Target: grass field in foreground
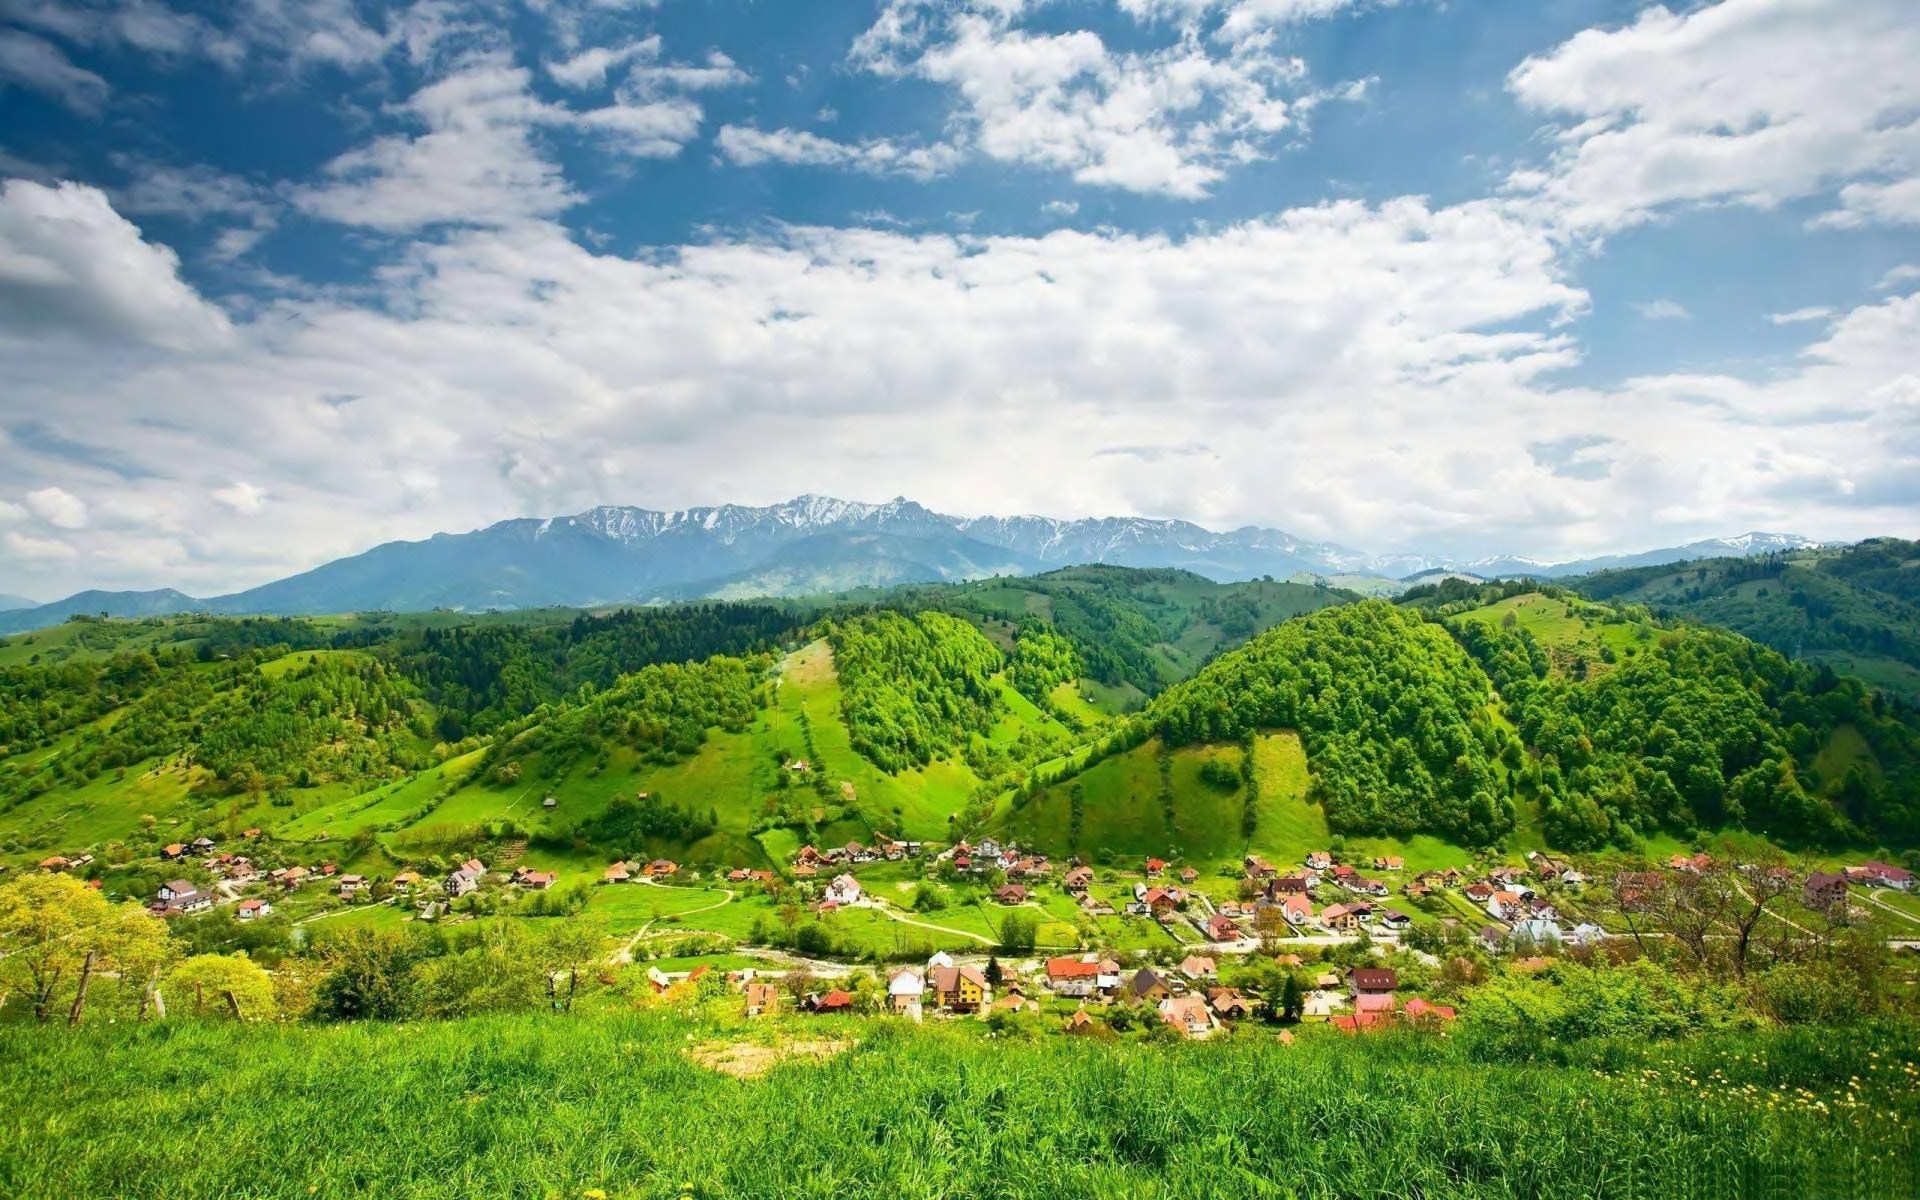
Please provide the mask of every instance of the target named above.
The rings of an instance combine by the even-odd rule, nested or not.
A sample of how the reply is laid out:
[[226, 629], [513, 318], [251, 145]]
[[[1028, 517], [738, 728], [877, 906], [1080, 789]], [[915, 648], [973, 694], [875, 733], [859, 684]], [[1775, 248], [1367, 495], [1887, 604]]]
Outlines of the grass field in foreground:
[[[855, 1018], [795, 1018], [748, 1026], [725, 999], [699, 1015], [662, 1012], [494, 1017], [446, 1024], [240, 1027], [179, 1021], [134, 1028], [0, 1028], [0, 1085], [13, 1097], [0, 1138], [0, 1193], [21, 1200], [79, 1196], [288, 1198], [497, 1196], [646, 1198], [945, 1197], [1476, 1197], [1911, 1196], [1920, 1185], [1920, 1099], [1904, 1075], [1914, 1056], [1911, 1030], [1769, 1034], [1677, 1044], [1612, 1043], [1558, 1048], [1566, 1063], [1476, 1061], [1468, 1039], [1386, 1034], [1356, 1041], [1311, 1028], [1289, 1047], [1261, 1029], [1199, 1045], [1106, 1044], [1088, 1038], [983, 1039], [978, 1021], [933, 1028]], [[790, 1058], [759, 1078], [731, 1078], [694, 1061], [711, 1050], [775, 1054], [801, 1038], [822, 1056]]]

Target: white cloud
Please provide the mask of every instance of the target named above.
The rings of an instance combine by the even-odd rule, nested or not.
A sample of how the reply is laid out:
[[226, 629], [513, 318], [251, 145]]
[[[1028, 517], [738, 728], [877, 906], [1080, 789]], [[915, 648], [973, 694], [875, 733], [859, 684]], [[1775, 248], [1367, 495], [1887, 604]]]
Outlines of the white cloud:
[[560, 213], [580, 200], [542, 139], [566, 132], [586, 134], [607, 152], [635, 158], [671, 158], [697, 135], [704, 115], [701, 104], [683, 93], [742, 83], [749, 77], [718, 53], [698, 68], [669, 63], [632, 67], [611, 104], [582, 110], [547, 102], [533, 94], [531, 72], [499, 56], [481, 57], [424, 87], [395, 109], [396, 115], [425, 132], [388, 134], [337, 157], [325, 167], [326, 182], [294, 189], [293, 202], [311, 214], [341, 223], [401, 234], [437, 225], [499, 226]]
[[72, 546], [58, 540], [36, 537], [16, 531], [8, 531], [0, 541], [5, 546], [8, 556], [27, 564], [47, 563], [77, 558], [79, 552]]
[[1920, 31], [1909, 0], [1725, 0], [1681, 14], [1656, 5], [1621, 30], [1590, 29], [1513, 70], [1508, 85], [1523, 104], [1570, 119], [1548, 169], [1516, 172], [1511, 185], [1547, 200], [1576, 228], [1604, 231], [1642, 219], [1662, 205], [1689, 202], [1731, 202], [1769, 207], [1851, 181], [1863, 185], [1845, 211], [1862, 220], [1910, 210], [1906, 188], [1884, 189], [1920, 172]]
[[1890, 269], [1875, 286], [1879, 290], [1890, 290], [1920, 279], [1920, 264], [1903, 264]]
[[1855, 228], [1871, 223], [1920, 225], [1920, 174], [1890, 183], [1851, 183], [1840, 190], [1840, 208], [1817, 219], [1815, 225], [1839, 228]]
[[245, 481], [236, 481], [227, 487], [216, 489], [210, 494], [215, 501], [235, 513], [250, 515], [263, 511], [268, 493], [266, 489]]
[[89, 518], [87, 505], [78, 497], [61, 487], [51, 486], [28, 493], [25, 498], [27, 508], [36, 516], [47, 523], [61, 529], [76, 530], [86, 528]]
[[1808, 306], [1790, 311], [1769, 314], [1768, 320], [1775, 325], [1780, 325], [1827, 320], [1837, 314], [1836, 310], [1829, 306]]
[[1073, 216], [1079, 211], [1079, 203], [1072, 201], [1057, 199], [1049, 201], [1042, 205], [1042, 212], [1048, 215], [1061, 216]]
[[786, 129], [764, 131], [747, 126], [725, 125], [716, 136], [715, 145], [722, 156], [736, 165], [751, 166], [772, 162], [794, 165], [842, 167], [873, 174], [901, 175], [925, 180], [950, 172], [959, 162], [959, 152], [949, 145], [909, 146], [882, 137], [853, 143], [837, 141], [805, 131]]
[[74, 111], [86, 115], [98, 115], [111, 89], [99, 74], [74, 66], [59, 48], [43, 39], [25, 31], [0, 29], [0, 89], [9, 84], [49, 95]]
[[101, 342], [146, 342], [179, 350], [218, 343], [231, 331], [225, 313], [205, 301], [178, 277], [178, 258], [169, 248], [142, 240], [140, 231], [118, 214], [99, 190], [72, 183], [50, 186], [23, 180], [0, 182], [0, 342], [11, 333], [28, 337], [50, 332]]
[[655, 35], [611, 47], [595, 47], [586, 49], [569, 59], [548, 63], [546, 69], [556, 81], [569, 88], [580, 89], [605, 85], [610, 71], [637, 59], [654, 59], [658, 57], [663, 42]]
[[1633, 304], [1633, 308], [1644, 320], [1664, 320], [1689, 319], [1691, 315], [1682, 305], [1668, 298], [1660, 298], [1653, 301]]
[[1317, 93], [1307, 82], [1304, 62], [1276, 51], [1269, 37], [1242, 38], [1221, 50], [1189, 23], [1169, 46], [1115, 52], [1091, 29], [1039, 33], [1014, 23], [1024, 6], [983, 3], [937, 6], [918, 0], [893, 0], [852, 48], [851, 62], [877, 74], [916, 77], [951, 87], [958, 101], [956, 119], [978, 151], [997, 160], [1070, 172], [1079, 183], [1187, 198], [1202, 197], [1235, 166], [1273, 155], [1281, 134], [1298, 128], [1310, 108], [1330, 98], [1359, 98], [1352, 88]]

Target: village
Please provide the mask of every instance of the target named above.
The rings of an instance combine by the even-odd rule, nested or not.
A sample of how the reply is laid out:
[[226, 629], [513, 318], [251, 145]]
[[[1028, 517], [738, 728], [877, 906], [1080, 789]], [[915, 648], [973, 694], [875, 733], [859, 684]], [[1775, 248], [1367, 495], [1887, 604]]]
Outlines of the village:
[[[1519, 861], [1409, 870], [1402, 857], [1313, 850], [1284, 865], [1249, 852], [1234, 866], [1201, 867], [1153, 856], [1128, 867], [1064, 861], [989, 837], [942, 846], [886, 838], [825, 847], [804, 845], [782, 866], [688, 867], [666, 858], [612, 861], [593, 880], [569, 879], [570, 903], [591, 912], [640, 901], [715, 896], [702, 911], [759, 907], [752, 929], [714, 942], [686, 918], [654, 916], [634, 931], [608, 924], [610, 962], [643, 963], [647, 989], [663, 1002], [725, 988], [748, 1017], [871, 1014], [909, 1019], [1050, 1022], [1066, 1033], [1112, 1033], [1151, 1027], [1174, 1037], [1205, 1040], [1249, 1021], [1322, 1023], [1345, 1034], [1399, 1027], [1442, 1029], [1458, 1015], [1452, 1003], [1467, 951], [1521, 973], [1544, 971], [1559, 957], [1586, 958], [1631, 935], [1634, 896], [1714, 865], [1706, 852], [1674, 854], [1661, 866], [1594, 879], [1571, 859], [1534, 850]], [[235, 923], [367, 918], [393, 922], [459, 922], [524, 911], [541, 913], [564, 872], [519, 862], [491, 867], [478, 856], [372, 876], [325, 861], [287, 862], [288, 848], [250, 827], [231, 850], [207, 835], [160, 846], [155, 867], [170, 876], [149, 897], [148, 912], [165, 922], [226, 911]], [[1910, 870], [1871, 861], [1806, 873], [1789, 899], [1802, 914], [1892, 914], [1894, 934], [1920, 935]], [[860, 956], [823, 954], [800, 937], [780, 946], [765, 914], [830, 932], [857, 918], [950, 944], [899, 941]], [[974, 895], [986, 934], [959, 927], [927, 895]], [[90, 873], [91, 855], [42, 860], [44, 871]]]

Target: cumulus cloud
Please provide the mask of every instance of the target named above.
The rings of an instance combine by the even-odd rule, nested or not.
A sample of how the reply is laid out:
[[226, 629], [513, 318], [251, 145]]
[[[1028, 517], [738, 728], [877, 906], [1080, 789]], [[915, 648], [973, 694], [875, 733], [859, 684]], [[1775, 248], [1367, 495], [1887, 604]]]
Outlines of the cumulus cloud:
[[47, 523], [61, 529], [74, 530], [86, 528], [89, 516], [87, 505], [78, 497], [61, 487], [51, 486], [28, 493], [25, 498], [28, 510]]
[[943, 6], [920, 0], [893, 0], [854, 45], [850, 61], [878, 75], [915, 77], [951, 88], [957, 100], [956, 119], [978, 151], [995, 160], [1069, 172], [1079, 183], [1193, 199], [1203, 197], [1235, 166], [1273, 155], [1282, 133], [1298, 130], [1307, 112], [1329, 98], [1357, 99], [1361, 93], [1347, 86], [1331, 92], [1312, 89], [1303, 60], [1277, 52], [1270, 37], [1239, 37], [1222, 49], [1191, 23], [1182, 26], [1173, 44], [1151, 49], [1115, 51], [1094, 30], [1040, 31], [1016, 23], [1026, 6], [984, 0]]
[[220, 341], [231, 332], [227, 317], [179, 278], [177, 257], [170, 248], [145, 241], [137, 228], [116, 212], [100, 190], [72, 183], [49, 186], [25, 180], [0, 182], [0, 342], [48, 333], [106, 343], [147, 343], [175, 349], [202, 347]]
[[0, 541], [4, 545], [9, 557], [27, 564], [49, 563], [77, 558], [79, 552], [72, 546], [56, 539], [37, 537], [17, 531], [8, 531]]
[[1842, 210], [1844, 222], [1913, 218], [1915, 197], [1908, 184], [1920, 168], [1920, 25], [1908, 0], [1724, 0], [1683, 13], [1652, 6], [1624, 29], [1588, 29], [1547, 53], [1529, 58], [1512, 72], [1508, 86], [1524, 105], [1567, 120], [1549, 167], [1516, 172], [1511, 186], [1546, 199], [1574, 227], [1602, 231], [1641, 220], [1664, 204], [1727, 201], [1769, 207], [1847, 182], [1858, 185]]

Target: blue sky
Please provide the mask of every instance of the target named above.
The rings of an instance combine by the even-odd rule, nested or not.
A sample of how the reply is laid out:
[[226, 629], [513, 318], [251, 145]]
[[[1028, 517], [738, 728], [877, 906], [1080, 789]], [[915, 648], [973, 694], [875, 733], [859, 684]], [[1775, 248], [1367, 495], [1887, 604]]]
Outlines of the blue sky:
[[1591, 0], [872, 0], [798, 3], [617, 0], [239, 0], [0, 0], [0, 590], [49, 597], [84, 585], [240, 588], [385, 540], [615, 502], [667, 508], [822, 492], [869, 499], [905, 494], [951, 512], [1178, 516], [1221, 527], [1255, 522], [1370, 549], [1573, 557], [1762, 527], [1836, 538], [1914, 532], [1920, 426], [1920, 12], [1904, 0], [1739, 0], [1663, 6]]

